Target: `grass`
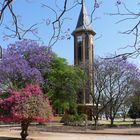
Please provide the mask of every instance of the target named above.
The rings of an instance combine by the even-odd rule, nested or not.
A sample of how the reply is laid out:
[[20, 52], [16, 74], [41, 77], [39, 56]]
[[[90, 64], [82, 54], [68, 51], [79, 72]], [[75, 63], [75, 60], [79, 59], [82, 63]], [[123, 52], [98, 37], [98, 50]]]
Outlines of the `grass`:
[[[132, 125], [133, 124], [133, 120], [129, 119], [126, 119], [126, 121], [124, 121], [121, 119], [117, 119], [114, 121], [114, 125]], [[99, 123], [102, 124], [110, 124], [110, 120], [100, 120]], [[140, 119], [138, 119], [137, 122], [137, 124], [140, 124]]]
[[127, 125], [133, 124], [133, 121], [115, 121], [114, 124], [117, 125], [124, 125], [129, 124]]

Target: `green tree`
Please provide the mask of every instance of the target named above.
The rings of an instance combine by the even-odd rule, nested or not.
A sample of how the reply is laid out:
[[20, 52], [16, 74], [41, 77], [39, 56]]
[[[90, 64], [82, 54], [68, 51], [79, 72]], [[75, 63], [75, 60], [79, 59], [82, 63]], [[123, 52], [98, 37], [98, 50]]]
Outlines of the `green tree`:
[[130, 118], [134, 119], [134, 124], [136, 124], [136, 119], [140, 117], [140, 81], [138, 80], [134, 81], [133, 80], [134, 91], [133, 95], [130, 100], [131, 102], [131, 104], [128, 114], [130, 117]]
[[134, 119], [133, 124], [136, 125], [136, 119], [140, 117], [140, 109], [136, 103], [134, 102], [133, 102], [128, 112], [128, 113], [131, 119], [132, 117], [133, 121]]
[[51, 68], [50, 72], [46, 74], [46, 76], [48, 80], [48, 93], [52, 102], [53, 108], [53, 109], [57, 110], [57, 113], [60, 114], [67, 110], [71, 111], [70, 110], [75, 112], [77, 100], [77, 93], [81, 84], [82, 84], [82, 79], [83, 73], [81, 69], [70, 65], [68, 65], [67, 61], [63, 58], [58, 57], [54, 57], [51, 64]]

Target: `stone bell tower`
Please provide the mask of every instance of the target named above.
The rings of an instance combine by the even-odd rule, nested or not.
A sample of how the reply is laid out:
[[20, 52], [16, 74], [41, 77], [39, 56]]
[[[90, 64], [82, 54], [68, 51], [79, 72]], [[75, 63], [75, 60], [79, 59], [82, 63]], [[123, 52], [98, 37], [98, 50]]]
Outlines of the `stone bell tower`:
[[94, 51], [93, 38], [96, 33], [94, 32], [90, 23], [89, 16], [88, 16], [86, 11], [85, 4], [84, 0], [82, 0], [82, 5], [80, 13], [77, 24], [76, 28], [73, 32], [72, 34], [74, 38], [74, 65], [81, 65], [81, 64], [87, 69], [85, 70], [88, 76], [89, 78], [90, 76], [88, 83], [86, 83], [86, 88], [81, 90], [78, 95], [78, 104], [82, 113], [85, 113], [85, 109], [86, 111], [86, 115], [89, 107], [90, 106], [91, 108], [91, 104], [93, 106], [92, 102], [91, 101], [89, 90], [93, 90], [92, 85], [93, 87], [92, 81], [93, 83], [93, 69]]

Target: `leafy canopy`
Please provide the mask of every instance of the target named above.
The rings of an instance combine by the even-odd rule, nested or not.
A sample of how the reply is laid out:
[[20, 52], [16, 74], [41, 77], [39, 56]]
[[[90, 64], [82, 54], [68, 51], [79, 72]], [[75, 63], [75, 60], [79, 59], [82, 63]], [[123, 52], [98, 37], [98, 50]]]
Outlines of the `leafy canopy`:
[[27, 84], [32, 83], [39, 84], [43, 84], [44, 81], [43, 76], [45, 72], [49, 70], [49, 65], [53, 56], [53, 54], [51, 50], [51, 48], [44, 46], [39, 45], [37, 42], [30, 40], [22, 40], [24, 41], [19, 41], [13, 44], [10, 44], [7, 49], [5, 49], [3, 56], [3, 58], [0, 64], [0, 84], [9, 87], [14, 87], [21, 88], [26, 86]]
[[77, 95], [79, 89], [80, 89], [82, 82], [83, 71], [79, 68], [68, 65], [67, 61], [65, 59], [55, 56], [53, 60], [52, 59], [50, 74], [49, 72], [46, 76], [48, 80], [48, 89], [49, 95], [52, 101], [53, 108], [58, 110], [61, 111], [66, 109], [73, 108], [75, 105], [76, 107]]
[[38, 122], [46, 122], [52, 119], [52, 110], [49, 101], [39, 88], [40, 87], [31, 84], [29, 85], [28, 85], [24, 88], [21, 90], [15, 91], [17, 90], [11, 90], [6, 98], [2, 99], [0, 99], [0, 121], [9, 122], [33, 122], [31, 121]]

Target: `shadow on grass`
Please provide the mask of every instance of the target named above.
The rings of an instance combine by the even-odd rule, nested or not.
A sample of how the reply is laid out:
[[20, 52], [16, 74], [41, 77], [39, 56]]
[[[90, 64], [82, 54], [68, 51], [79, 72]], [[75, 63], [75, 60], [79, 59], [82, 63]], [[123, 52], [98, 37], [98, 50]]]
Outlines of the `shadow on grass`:
[[[0, 137], [0, 140], [21, 140], [21, 138], [17, 138], [7, 137]], [[33, 140], [35, 139], [29, 138], [26, 139], [29, 140]]]
[[21, 140], [21, 138], [17, 138], [5, 137], [0, 137], [0, 140]]

